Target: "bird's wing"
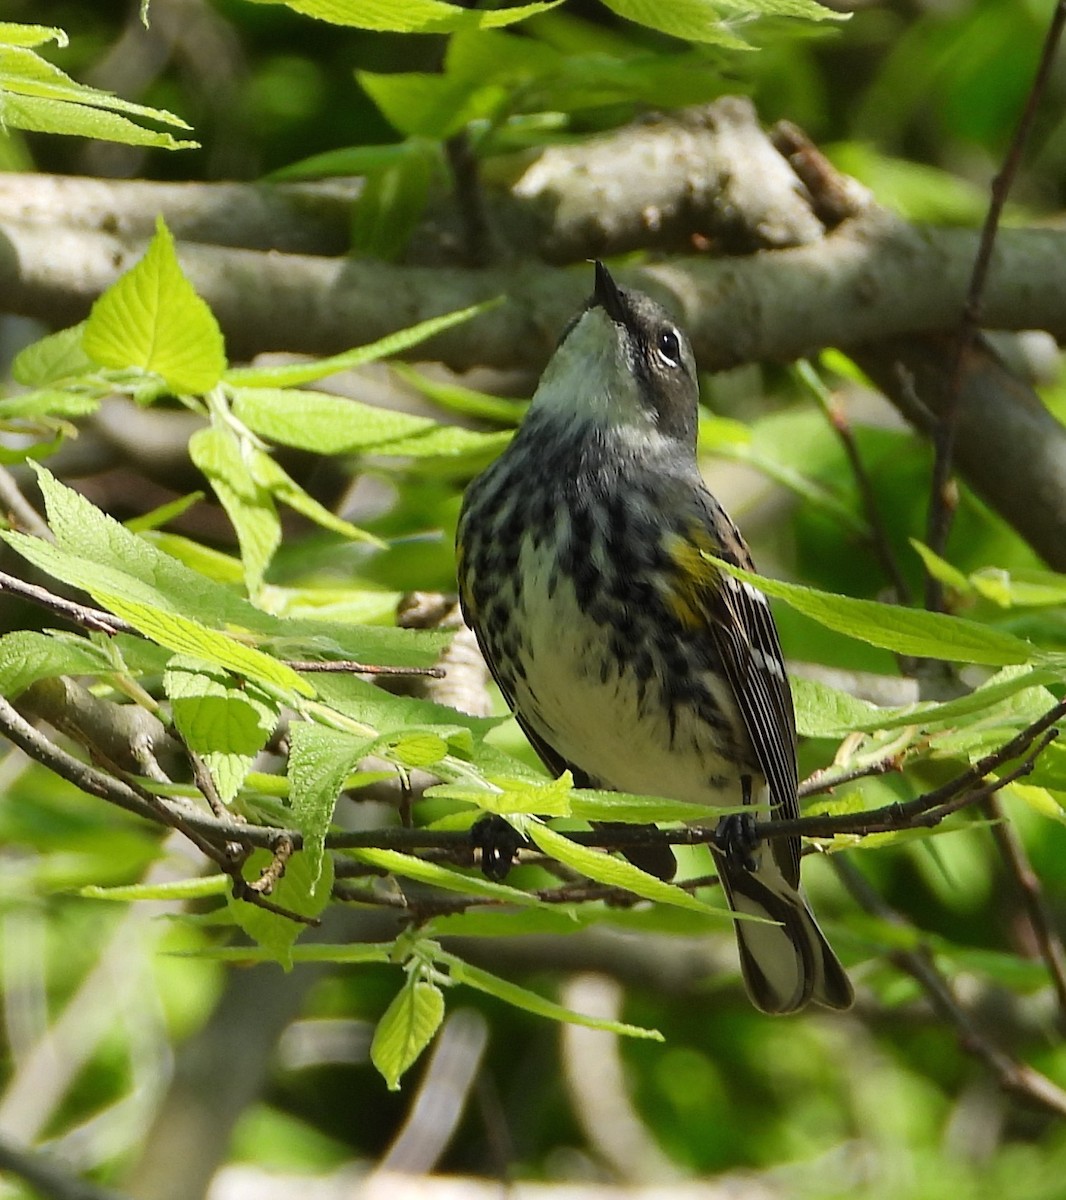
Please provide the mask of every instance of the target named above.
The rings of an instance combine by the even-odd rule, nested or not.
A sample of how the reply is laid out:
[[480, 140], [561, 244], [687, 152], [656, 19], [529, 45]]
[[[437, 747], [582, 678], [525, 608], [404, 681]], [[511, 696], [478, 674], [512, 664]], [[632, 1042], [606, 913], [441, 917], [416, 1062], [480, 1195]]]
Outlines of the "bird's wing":
[[[758, 590], [725, 574], [704, 557], [708, 553], [748, 570], [754, 569], [750, 554], [737, 528], [709, 493], [701, 492], [699, 509], [683, 533], [668, 534], [667, 549], [675, 567], [671, 597], [676, 615], [692, 631], [705, 630], [730, 686], [759, 765], [767, 781], [773, 816], [788, 820], [798, 816], [795, 720], [792, 699], [776, 627], [766, 598]], [[775, 859], [784, 876], [794, 887], [799, 883], [799, 838], [774, 838], [772, 842]]]

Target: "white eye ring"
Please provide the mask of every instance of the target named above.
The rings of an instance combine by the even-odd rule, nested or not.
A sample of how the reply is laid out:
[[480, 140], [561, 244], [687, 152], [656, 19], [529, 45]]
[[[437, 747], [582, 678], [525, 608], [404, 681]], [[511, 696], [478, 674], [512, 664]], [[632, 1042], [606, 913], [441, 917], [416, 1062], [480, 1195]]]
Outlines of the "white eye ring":
[[656, 340], [656, 352], [661, 361], [666, 365], [675, 369], [681, 365], [682, 357], [680, 337], [676, 329], [666, 328], [659, 333]]

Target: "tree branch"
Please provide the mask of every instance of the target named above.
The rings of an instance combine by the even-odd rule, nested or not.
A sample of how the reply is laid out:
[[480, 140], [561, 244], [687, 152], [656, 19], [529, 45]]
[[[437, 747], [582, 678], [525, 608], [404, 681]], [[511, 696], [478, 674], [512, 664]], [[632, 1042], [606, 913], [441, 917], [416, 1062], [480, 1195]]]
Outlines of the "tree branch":
[[[919, 983], [939, 1018], [955, 1028], [963, 1049], [980, 1059], [995, 1076], [1004, 1090], [1060, 1116], [1066, 1116], [1066, 1093], [1045, 1076], [1013, 1058], [991, 1041], [978, 1026], [971, 1015], [958, 1003], [947, 981], [936, 966], [928, 949], [921, 947], [913, 950], [897, 949], [888, 951], [888, 958]], [[884, 902], [856, 868], [842, 857], [836, 857], [833, 862], [838, 874], [853, 897], [865, 911], [895, 925], [908, 926], [907, 922]]]

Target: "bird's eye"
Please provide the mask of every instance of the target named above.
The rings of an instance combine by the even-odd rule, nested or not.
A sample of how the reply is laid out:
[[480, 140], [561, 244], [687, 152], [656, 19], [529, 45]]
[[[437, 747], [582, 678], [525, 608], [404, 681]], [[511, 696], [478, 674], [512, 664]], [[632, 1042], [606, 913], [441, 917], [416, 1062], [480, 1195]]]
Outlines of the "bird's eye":
[[672, 368], [680, 367], [682, 360], [682, 356], [679, 336], [676, 330], [667, 327], [659, 333], [656, 344], [657, 354], [664, 364]]

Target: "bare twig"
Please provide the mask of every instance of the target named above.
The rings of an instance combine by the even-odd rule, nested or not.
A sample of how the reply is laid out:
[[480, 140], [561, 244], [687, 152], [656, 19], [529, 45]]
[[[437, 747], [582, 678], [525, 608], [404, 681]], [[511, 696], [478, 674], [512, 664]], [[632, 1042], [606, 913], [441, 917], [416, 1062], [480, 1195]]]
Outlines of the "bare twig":
[[[1045, 92], [1066, 20], [1066, 0], [1059, 0], [1052, 14], [1034, 79], [1001, 169], [992, 181], [990, 199], [975, 258], [956, 344], [948, 405], [942, 414], [933, 435], [934, 455], [926, 543], [938, 556], [944, 553], [955, 509], [955, 494], [952, 484], [955, 445], [965, 363], [977, 339], [989, 269], [1004, 206], [1021, 162], [1023, 152]], [[943, 585], [927, 571], [925, 595], [927, 609], [943, 608]]]
[[985, 810], [990, 819], [990, 829], [1001, 856], [1017, 886], [1040, 954], [1047, 967], [1058, 1002], [1060, 1025], [1066, 1022], [1066, 951], [1055, 924], [1039, 879], [1033, 870], [1025, 849], [1014, 827], [1005, 816], [998, 796], [989, 796], [984, 803]]
[[54, 540], [52, 532], [43, 518], [23, 494], [14, 475], [6, 467], [0, 466], [0, 502], [6, 510], [13, 525], [22, 531], [49, 541]]
[[[1066, 1093], [1045, 1076], [1013, 1058], [993, 1043], [978, 1026], [971, 1015], [958, 1003], [947, 981], [936, 966], [928, 949], [920, 946], [916, 949], [896, 949], [888, 951], [888, 958], [919, 983], [939, 1017], [955, 1028], [963, 1048], [981, 1060], [998, 1079], [1004, 1090], [1061, 1116], [1066, 1115]], [[842, 856], [835, 856], [832, 862], [839, 876], [853, 897], [865, 911], [895, 925], [906, 926], [907, 922], [881, 898], [856, 868]]]
[[906, 605], [910, 603], [910, 590], [893, 549], [872, 482], [862, 459], [852, 427], [840, 402], [815, 377], [810, 388], [819, 399], [828, 422], [840, 441], [855, 481], [870, 532], [869, 543], [895, 593], [896, 602]]
[[445, 672], [439, 667], [398, 666], [360, 663], [354, 660], [281, 660], [293, 670], [310, 673], [333, 673], [364, 674], [378, 676], [410, 676], [434, 678], [442, 678]]
[[138, 632], [133, 626], [105, 611], [70, 601], [51, 593], [43, 587], [26, 582], [4, 572], [0, 572], [0, 590], [19, 595], [32, 602], [87, 629], [113, 635], [120, 633], [137, 634]]

